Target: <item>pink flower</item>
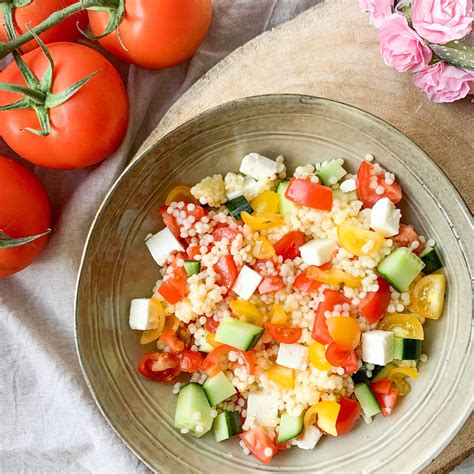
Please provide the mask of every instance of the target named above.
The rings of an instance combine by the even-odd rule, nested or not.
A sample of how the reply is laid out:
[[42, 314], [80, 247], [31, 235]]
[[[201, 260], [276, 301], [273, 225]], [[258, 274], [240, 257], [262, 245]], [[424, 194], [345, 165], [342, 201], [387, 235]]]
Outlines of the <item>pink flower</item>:
[[359, 0], [360, 7], [363, 11], [370, 12], [370, 18], [369, 23], [375, 27], [380, 28], [383, 24], [388, 16], [390, 16], [392, 12], [392, 8], [394, 4], [394, 0]]
[[418, 72], [414, 76], [413, 82], [419, 90], [425, 92], [429, 99], [436, 103], [451, 102], [464, 98], [470, 91], [470, 86], [474, 80], [474, 73], [449, 65], [445, 62], [441, 61]]
[[472, 0], [413, 0], [411, 12], [413, 26], [420, 36], [429, 41], [434, 43], [443, 44], [453, 40], [462, 38], [469, 34], [472, 29]]
[[432, 53], [429, 47], [424, 44], [422, 38], [408, 26], [408, 22], [405, 16], [398, 14], [393, 14], [387, 18], [379, 33], [380, 51], [386, 65], [394, 67], [399, 72], [413, 71], [414, 72], [419, 71], [428, 65], [432, 57]]

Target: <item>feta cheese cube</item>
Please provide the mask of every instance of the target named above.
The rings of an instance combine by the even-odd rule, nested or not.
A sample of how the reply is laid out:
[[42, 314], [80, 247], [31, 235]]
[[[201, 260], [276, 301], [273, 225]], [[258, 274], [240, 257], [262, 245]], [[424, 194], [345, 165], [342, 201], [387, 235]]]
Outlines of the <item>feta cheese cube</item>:
[[300, 436], [291, 440], [289, 444], [296, 446], [301, 449], [310, 450], [314, 448], [322, 436], [322, 432], [314, 425], [311, 425], [306, 428]]
[[347, 179], [340, 184], [340, 188], [342, 192], [347, 193], [354, 191], [357, 189], [357, 185], [355, 179]]
[[262, 280], [262, 276], [261, 276], [255, 271], [248, 266], [244, 265], [241, 270], [232, 288], [232, 289], [238, 296], [244, 300], [248, 300], [253, 294], [259, 285]]
[[319, 266], [330, 261], [332, 257], [333, 253], [337, 247], [337, 241], [328, 239], [314, 239], [307, 242], [299, 248], [300, 254], [302, 259], [305, 264]]
[[169, 229], [165, 227], [165, 228], [146, 240], [145, 242], [153, 258], [159, 265], [163, 266], [169, 254], [174, 251], [184, 251], [183, 247], [176, 237], [173, 235]]
[[301, 370], [306, 370], [307, 358], [308, 352], [306, 347], [300, 344], [290, 344], [280, 343], [279, 349], [276, 362], [280, 365], [290, 368]]
[[140, 298], [131, 300], [129, 322], [131, 329], [138, 330], [146, 330], [158, 328], [159, 320], [158, 307], [147, 298]]
[[264, 392], [250, 393], [247, 400], [247, 414], [246, 419], [258, 425], [265, 427], [271, 427], [276, 426], [278, 414], [278, 398]]
[[400, 210], [396, 208], [392, 201], [386, 197], [378, 200], [371, 209], [370, 218], [370, 227], [374, 230], [382, 233], [386, 237], [390, 237], [399, 233], [399, 230], [401, 214]]
[[257, 180], [268, 178], [278, 173], [278, 163], [257, 153], [250, 153], [243, 158], [241, 164], [240, 168], [240, 172]]
[[369, 363], [384, 366], [393, 360], [394, 333], [389, 331], [375, 330], [362, 333], [362, 361]]

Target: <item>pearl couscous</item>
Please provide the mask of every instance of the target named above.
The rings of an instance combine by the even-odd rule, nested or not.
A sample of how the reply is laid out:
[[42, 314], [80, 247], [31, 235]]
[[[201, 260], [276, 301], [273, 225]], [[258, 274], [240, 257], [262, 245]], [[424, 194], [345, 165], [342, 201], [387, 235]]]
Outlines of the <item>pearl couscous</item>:
[[166, 228], [146, 240], [154, 261], [162, 263], [161, 276], [150, 299], [133, 300], [130, 318], [134, 329], [142, 329], [141, 344], [155, 344], [156, 349], [145, 353], [138, 364], [141, 375], [159, 382], [173, 384], [172, 392], [178, 396], [175, 425], [182, 433], [199, 437], [211, 430], [219, 443], [238, 434], [244, 454], [254, 454], [260, 462], [268, 463], [279, 450], [288, 448], [313, 449], [322, 436], [341, 436], [351, 430], [361, 416], [368, 424], [376, 414], [391, 415], [398, 399], [411, 391], [406, 379], [418, 377], [418, 364], [429, 359], [421, 351], [424, 318], [437, 319], [442, 315], [446, 281], [434, 242], [418, 235], [412, 227], [401, 223], [401, 212], [396, 206], [402, 198], [402, 191], [393, 174], [386, 171], [367, 154], [355, 176], [347, 173], [342, 158], [298, 167], [288, 180], [283, 156], [272, 160], [254, 152], [243, 158], [240, 171], [206, 177], [192, 187], [178, 186], [171, 191], [161, 212]]

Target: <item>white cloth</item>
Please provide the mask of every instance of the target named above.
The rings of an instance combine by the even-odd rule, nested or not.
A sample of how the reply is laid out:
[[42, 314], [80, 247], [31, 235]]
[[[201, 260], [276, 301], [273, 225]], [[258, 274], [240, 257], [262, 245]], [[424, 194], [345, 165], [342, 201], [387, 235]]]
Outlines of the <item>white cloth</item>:
[[[51, 239], [44, 253], [34, 264], [20, 273], [0, 281], [0, 472], [147, 472], [146, 468], [126, 448], [99, 413], [84, 382], [75, 351], [73, 302], [76, 277], [84, 241], [94, 215], [105, 194], [143, 141], [156, 125], [173, 102], [211, 67], [237, 47], [264, 31], [292, 18], [304, 10], [316, 4], [320, 0], [214, 0], [213, 19], [210, 31], [198, 52], [190, 61], [169, 70], [148, 71], [114, 61], [126, 80], [130, 99], [130, 123], [125, 141], [114, 155], [98, 166], [84, 170], [65, 172], [34, 168], [47, 188], [54, 207], [55, 226]], [[13, 157], [13, 153], [0, 141], [0, 153]]]

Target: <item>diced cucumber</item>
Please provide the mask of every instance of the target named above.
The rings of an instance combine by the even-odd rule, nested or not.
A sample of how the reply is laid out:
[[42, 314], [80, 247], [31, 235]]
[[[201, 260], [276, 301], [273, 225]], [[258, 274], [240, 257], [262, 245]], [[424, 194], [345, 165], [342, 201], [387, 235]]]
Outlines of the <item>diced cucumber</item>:
[[202, 386], [196, 383], [189, 383], [180, 389], [175, 415], [175, 427], [196, 437], [200, 437], [211, 429], [213, 421], [211, 414], [211, 408]]
[[323, 163], [320, 169], [316, 174], [324, 185], [329, 186], [336, 184], [341, 178], [347, 174], [343, 167], [339, 164], [337, 160], [331, 160]]
[[285, 412], [281, 417], [280, 422], [280, 428], [278, 437], [277, 442], [281, 443], [298, 436], [302, 433], [304, 427], [303, 420], [303, 415], [296, 416], [292, 416]]
[[184, 267], [187, 274], [189, 276], [199, 273], [201, 268], [201, 263], [193, 260], [185, 260], [184, 263]]
[[277, 192], [279, 196], [279, 213], [283, 215], [289, 215], [297, 211], [299, 206], [286, 198], [285, 194], [289, 184], [291, 180], [284, 180], [279, 183], [277, 188]]
[[364, 413], [367, 417], [371, 417], [381, 412], [380, 406], [372, 392], [369, 386], [365, 383], [360, 383], [355, 386], [354, 391], [356, 397], [359, 402]]
[[223, 441], [231, 437], [242, 433], [242, 427], [240, 415], [240, 412], [236, 411], [227, 411], [222, 413], [221, 413], [215, 418], [213, 426], [214, 435], [217, 442]]
[[230, 317], [224, 317], [220, 323], [217, 329], [214, 341], [229, 345], [238, 349], [245, 351], [252, 349], [257, 343], [261, 337], [264, 331], [262, 327]]
[[[208, 340], [204, 338], [204, 342], [200, 344], [199, 348], [198, 348], [200, 352], [204, 352], [207, 353], [211, 352], [214, 348], [214, 347], [210, 345], [207, 341]], [[206, 336], [209, 334], [206, 330], [205, 335]]]
[[237, 393], [236, 390], [231, 382], [223, 372], [220, 372], [214, 376], [207, 378], [203, 385], [203, 389], [211, 406], [215, 406], [219, 403], [223, 401]]
[[377, 271], [399, 292], [405, 292], [420, 273], [425, 266], [424, 262], [409, 249], [405, 247], [399, 247], [381, 261], [377, 267]]
[[421, 260], [426, 264], [422, 272], [427, 275], [432, 273], [439, 269], [443, 266], [439, 257], [435, 249], [431, 247], [427, 247], [419, 256]]
[[246, 212], [250, 214], [254, 211], [250, 204], [245, 197], [241, 195], [234, 198], [226, 202], [225, 206], [226, 206], [232, 216], [236, 221], [241, 221], [241, 212]]
[[394, 351], [393, 358], [396, 360], [419, 360], [421, 353], [421, 341], [414, 339], [407, 339], [395, 337], [394, 342]]

